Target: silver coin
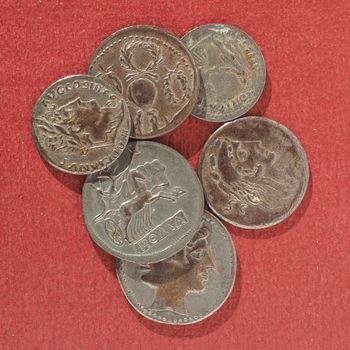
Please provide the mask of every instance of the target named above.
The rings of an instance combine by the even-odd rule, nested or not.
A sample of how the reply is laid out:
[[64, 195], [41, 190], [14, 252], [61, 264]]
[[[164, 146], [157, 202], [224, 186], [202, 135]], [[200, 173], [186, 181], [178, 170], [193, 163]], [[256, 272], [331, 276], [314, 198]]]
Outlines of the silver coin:
[[156, 322], [180, 325], [195, 323], [207, 318], [220, 308], [231, 293], [235, 279], [237, 262], [235, 249], [231, 237], [222, 223], [210, 213], [204, 212], [201, 228], [184, 249], [175, 255], [156, 264], [140, 265], [133, 263], [117, 260], [117, 274], [123, 291], [130, 304], [142, 315]]
[[171, 131], [180, 125], [190, 114], [197, 99], [199, 86], [198, 73], [194, 61], [184, 44], [172, 34], [160, 28], [149, 26], [137, 25], [120, 30], [108, 37], [97, 49], [90, 63], [89, 74], [95, 75], [113, 84], [123, 95], [129, 107], [133, 126], [131, 137], [141, 139], [147, 139], [157, 137]]
[[164, 259], [181, 250], [197, 231], [200, 225], [204, 207], [204, 199], [202, 187], [196, 174], [185, 159], [180, 154], [168, 147], [161, 144], [147, 141], [137, 141], [129, 144], [119, 160], [114, 163], [107, 169], [96, 174], [88, 176], [83, 187], [83, 212], [85, 223], [92, 238], [100, 247], [113, 255], [122, 259], [138, 263], [153, 263]]
[[235, 226], [255, 229], [268, 227], [278, 223], [291, 215], [301, 202], [307, 189], [309, 177], [309, 169], [306, 155], [299, 141], [293, 133], [284, 126], [274, 121], [260, 117], [246, 117], [224, 124], [211, 135], [204, 147], [199, 162], [199, 172], [208, 205], [218, 216]]
[[191, 52], [199, 70], [200, 80], [200, 87], [198, 100], [192, 112], [194, 116], [207, 121], [220, 122], [229, 121], [241, 116], [254, 106], [263, 91], [266, 77], [266, 70], [263, 56], [259, 48], [252, 38], [238, 28], [222, 24], [209, 24], [195, 28], [181, 39]]
[[44, 159], [56, 168], [69, 173], [78, 174], [90, 174], [105, 168], [120, 156], [127, 144], [130, 132], [130, 120], [128, 108], [118, 91], [108, 83], [94, 77], [82, 75], [76, 75], [63, 78], [50, 85], [43, 93], [38, 100], [33, 111], [32, 127], [33, 135], [37, 148]]

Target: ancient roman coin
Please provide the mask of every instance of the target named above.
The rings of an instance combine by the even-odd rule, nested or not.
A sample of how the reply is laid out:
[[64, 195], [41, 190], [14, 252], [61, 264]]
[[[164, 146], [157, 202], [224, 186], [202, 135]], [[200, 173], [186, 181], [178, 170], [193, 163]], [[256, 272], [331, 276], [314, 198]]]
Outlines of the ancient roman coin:
[[55, 167], [63, 171], [75, 174], [89, 174], [105, 168], [120, 156], [127, 144], [130, 132], [130, 120], [128, 108], [119, 92], [112, 86], [106, 82], [97, 78], [83, 75], [76, 75], [63, 78], [50, 85], [43, 93], [38, 100], [33, 111], [32, 126], [33, 135], [37, 148], [44, 159]]
[[221, 307], [232, 291], [236, 273], [236, 252], [231, 237], [222, 223], [210, 213], [204, 212], [200, 229], [184, 249], [171, 257], [155, 264], [140, 265], [117, 259], [117, 274], [123, 291], [131, 305], [142, 315], [154, 321], [171, 324], [180, 325], [195, 323], [208, 317]]
[[199, 179], [186, 160], [180, 154], [168, 147], [148, 140], [129, 143], [121, 157], [108, 168], [98, 173], [88, 176], [83, 187], [83, 213], [85, 223], [92, 238], [102, 249], [119, 258], [138, 263], [150, 263], [162, 260], [181, 250], [197, 231], [200, 225], [204, 206], [204, 199], [203, 192]]
[[209, 24], [195, 28], [184, 36], [182, 40], [192, 54], [199, 70], [200, 80], [199, 97], [192, 113], [196, 117], [207, 121], [220, 122], [229, 121], [241, 116], [254, 106], [261, 94], [265, 85], [266, 73], [264, 60], [261, 52], [256, 43], [244, 32], [232, 26], [220, 24]]
[[156, 27], [139, 25], [122, 29], [111, 35], [98, 47], [90, 63], [89, 73], [107, 81], [117, 88], [127, 101], [133, 125], [131, 137], [141, 139], [150, 139], [168, 133], [180, 125], [190, 114], [197, 99], [199, 86], [198, 73], [192, 57], [182, 42], [169, 32]]
[[254, 229], [268, 227], [280, 222], [289, 216], [300, 204], [307, 188], [309, 176], [308, 162], [304, 151], [300, 143], [294, 134], [284, 126], [274, 121], [260, 117], [245, 117], [225, 124], [215, 131], [208, 140], [203, 149], [199, 163], [199, 172], [208, 205], [218, 216], [235, 226]]

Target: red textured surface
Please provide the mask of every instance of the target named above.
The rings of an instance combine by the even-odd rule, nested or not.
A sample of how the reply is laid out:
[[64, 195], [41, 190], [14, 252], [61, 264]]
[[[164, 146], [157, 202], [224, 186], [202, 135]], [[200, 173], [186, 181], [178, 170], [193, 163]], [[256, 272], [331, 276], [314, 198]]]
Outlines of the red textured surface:
[[[277, 349], [348, 349], [350, 345], [349, 328], [349, 274], [350, 126], [349, 95], [350, 1], [219, 1], [70, 1], [2, 1], [0, 15], [0, 74], [1, 162], [0, 182], [1, 196], [0, 231], [0, 349], [133, 349]], [[84, 227], [81, 210], [81, 186], [84, 178], [58, 172], [43, 162], [34, 146], [31, 135], [31, 113], [36, 100], [47, 85], [66, 75], [85, 72], [91, 55], [105, 37], [119, 28], [133, 24], [159, 25], [179, 35], [198, 25], [209, 22], [222, 22], [239, 26], [253, 37], [261, 48], [267, 64], [268, 78], [264, 95], [254, 111], [286, 124], [299, 138], [308, 154], [312, 176], [307, 196], [300, 208], [290, 219], [274, 228], [256, 232], [230, 228], [239, 256], [238, 279], [232, 295], [222, 309], [212, 317], [199, 324], [181, 328], [155, 324], [137, 315], [124, 298], [114, 274], [114, 259], [93, 244]], [[195, 164], [204, 141], [217, 126], [191, 118], [181, 127], [161, 140], [179, 150]]]

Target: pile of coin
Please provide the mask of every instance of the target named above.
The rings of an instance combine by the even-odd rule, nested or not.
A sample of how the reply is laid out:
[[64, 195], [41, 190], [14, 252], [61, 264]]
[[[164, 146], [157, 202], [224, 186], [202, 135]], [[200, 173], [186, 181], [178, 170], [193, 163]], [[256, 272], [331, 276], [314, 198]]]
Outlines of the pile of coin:
[[[87, 175], [82, 195], [84, 221], [91, 237], [101, 248], [117, 258], [116, 270], [122, 289], [131, 305], [144, 316], [158, 322], [173, 324], [190, 324], [204, 319], [220, 308], [231, 292], [235, 279], [237, 262], [235, 249], [228, 231], [218, 218], [204, 209], [204, 198], [214, 214], [234, 226], [253, 229], [270, 227], [288, 217], [300, 203], [306, 191], [309, 173], [306, 155], [294, 134], [285, 127], [269, 119], [252, 116], [239, 118], [257, 102], [264, 88], [266, 73], [264, 59], [256, 43], [243, 31], [229, 25], [211, 24], [193, 29], [181, 39], [160, 28], [149, 26], [134, 26], [122, 29], [111, 35], [98, 47], [91, 60], [87, 75], [75, 75], [60, 79], [47, 88], [36, 103], [33, 114], [33, 135], [39, 152], [52, 166], [69, 173]], [[213, 133], [205, 144], [199, 162], [198, 177], [184, 157], [174, 150], [162, 144], [145, 140], [154, 138], [174, 130], [191, 114], [205, 121], [226, 122]]]

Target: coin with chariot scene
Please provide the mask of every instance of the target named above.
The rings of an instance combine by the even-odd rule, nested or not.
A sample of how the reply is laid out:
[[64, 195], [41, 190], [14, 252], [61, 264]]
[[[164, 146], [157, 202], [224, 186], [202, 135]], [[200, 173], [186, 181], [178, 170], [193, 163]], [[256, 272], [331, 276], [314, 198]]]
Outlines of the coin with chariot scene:
[[94, 75], [109, 82], [123, 95], [129, 108], [132, 122], [131, 137], [139, 139], [147, 139], [160, 136], [171, 131], [180, 125], [190, 114], [197, 99], [199, 86], [198, 73], [192, 57], [183, 43], [172, 34], [160, 28], [149, 26], [137, 25], [122, 29], [111, 35], [103, 41], [94, 54], [89, 67], [89, 74]]
[[200, 228], [193, 238], [181, 251], [167, 259], [154, 264], [139, 265], [117, 259], [117, 274], [123, 291], [130, 304], [142, 315], [156, 322], [178, 325], [184, 325], [198, 322], [210, 316], [222, 306], [231, 293], [235, 278], [237, 262], [235, 249], [231, 238], [225, 227], [218, 219], [208, 212], [204, 212]]
[[301, 202], [307, 189], [309, 174], [308, 164], [306, 155], [299, 141], [293, 133], [284, 126], [274, 121], [260, 117], [245, 117], [225, 124], [213, 133], [203, 148], [199, 163], [199, 173], [208, 205], [218, 216], [235, 226], [255, 229], [268, 227], [280, 222], [292, 214]]
[[83, 195], [82, 199], [84, 220], [92, 239], [103, 249], [113, 255], [122, 259], [138, 263], [153, 263], [167, 258], [182, 249], [191, 239], [199, 228], [204, 208], [204, 198], [202, 188], [198, 177], [186, 160], [179, 153], [164, 145], [148, 141], [130, 142], [121, 157], [108, 168], [98, 173], [88, 176], [83, 187]]
[[104, 81], [90, 76], [76, 75], [63, 78], [50, 85], [43, 93], [38, 100], [33, 111], [32, 127], [33, 135], [37, 148], [44, 159], [55, 167], [63, 171], [75, 174], [90, 174], [105, 168], [120, 156], [127, 144], [130, 132], [130, 120], [128, 108], [119, 92], [112, 86]]
[[219, 122], [229, 121], [241, 116], [254, 106], [264, 89], [266, 74], [264, 59], [260, 49], [251, 37], [239, 29], [232, 26], [221, 24], [208, 24], [193, 29], [182, 38], [183, 42], [191, 52], [199, 70], [200, 83], [199, 96], [192, 113], [195, 116], [206, 121]]

